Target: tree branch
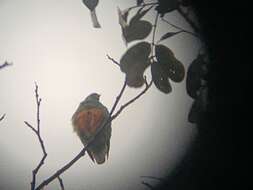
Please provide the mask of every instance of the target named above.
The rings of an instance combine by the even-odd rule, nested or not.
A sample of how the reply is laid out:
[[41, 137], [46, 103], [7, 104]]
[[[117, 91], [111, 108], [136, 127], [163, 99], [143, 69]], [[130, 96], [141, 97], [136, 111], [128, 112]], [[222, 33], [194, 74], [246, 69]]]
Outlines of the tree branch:
[[127, 81], [125, 77], [125, 80], [121, 90], [119, 94], [116, 98], [115, 102], [110, 112], [110, 115], [111, 117], [117, 105], [125, 90], [127, 82], [125, 81]]
[[2, 121], [4, 119], [6, 114], [4, 114], [0, 117], [0, 121]]
[[[102, 130], [108, 123], [112, 121], [112, 118], [110, 117], [109, 118], [101, 128], [96, 132], [94, 136], [89, 139], [86, 145], [73, 159], [60, 169], [57, 171], [51, 176], [42, 182], [36, 189], [36, 190], [40, 190], [41, 189], [45, 186], [47, 185], [59, 176], [68, 169], [83, 156], [84, 156], [88, 146], [92, 143], [95, 138]], [[121, 98], [126, 87], [126, 80], [125, 80], [120, 92], [118, 96], [117, 96], [115, 101], [110, 112], [110, 115], [113, 113], [120, 99]]]
[[35, 82], [35, 93], [37, 109], [37, 129], [34, 128], [31, 124], [26, 121], [23, 122], [26, 124], [27, 128], [28, 127], [35, 133], [39, 141], [43, 154], [43, 155], [40, 161], [36, 167], [32, 172], [32, 179], [31, 186], [31, 190], [33, 190], [35, 189], [36, 181], [36, 177], [39, 170], [42, 166], [43, 165], [45, 160], [47, 156], [47, 153], [44, 144], [43, 140], [40, 133], [40, 108], [41, 98], [39, 98], [38, 87], [38, 86]]
[[126, 88], [126, 78], [124, 82], [124, 83], [112, 107], [110, 112], [110, 116], [103, 126], [98, 129], [95, 134], [95, 135], [90, 138], [87, 143], [83, 148], [74, 158], [48, 178], [41, 183], [35, 190], [39, 190], [50, 183], [68, 169], [75, 163], [83, 156], [84, 156], [88, 146], [93, 142], [97, 135], [99, 135], [99, 134], [108, 123], [113, 121], [123, 110], [125, 108], [128, 106], [140, 97], [148, 90], [152, 83], [152, 80], [149, 84], [145, 83], [146, 85], [146, 87], [142, 92], [132, 99], [125, 104], [121, 106], [121, 107], [112, 117], [112, 115], [116, 108]]
[[112, 120], [116, 118], [124, 109], [135, 101], [139, 98], [144, 94], [145, 94], [147, 90], [151, 87], [153, 81], [151, 80], [152, 81], [148, 84], [147, 82], [145, 83], [146, 85], [145, 89], [142, 91], [136, 96], [121, 106], [119, 110], [113, 115], [112, 114], [112, 118], [111, 116]]
[[63, 181], [59, 175], [58, 178], [57, 176], [61, 189], [61, 190], [65, 190], [64, 186]]
[[8, 66], [14, 65], [13, 64], [6, 61], [1, 65], [0, 66], [0, 70]]
[[107, 58], [117, 65], [120, 66], [120, 64], [115, 60], [107, 54]]

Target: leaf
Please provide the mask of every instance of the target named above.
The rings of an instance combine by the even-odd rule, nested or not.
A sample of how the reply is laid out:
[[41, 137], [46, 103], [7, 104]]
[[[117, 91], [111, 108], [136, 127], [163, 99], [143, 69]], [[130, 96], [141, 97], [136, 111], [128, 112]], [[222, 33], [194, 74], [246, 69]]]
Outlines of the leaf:
[[85, 6], [91, 11], [93, 11], [95, 9], [99, 2], [98, 0], [82, 0]]
[[160, 38], [159, 42], [161, 42], [161, 41], [171, 37], [182, 32], [183, 31], [178, 31], [180, 32], [169, 32], [165, 34]]
[[135, 70], [134, 67], [131, 72], [126, 73], [126, 80], [127, 84], [129, 87], [133, 87], [138, 88], [142, 86], [145, 82], [144, 75], [143, 77], [144, 70], [142, 71]]
[[132, 24], [131, 24], [124, 29], [123, 31], [123, 35], [127, 43], [131, 42], [135, 40], [140, 40], [144, 39], [151, 33], [152, 29], [152, 24], [150, 22], [146, 21], [139, 21]]
[[170, 64], [170, 67], [168, 73], [170, 79], [175, 82], [180, 82], [184, 79], [185, 73], [184, 65], [178, 60], [176, 58], [173, 63], [174, 64]]
[[189, 96], [195, 99], [197, 98], [197, 92], [201, 86], [201, 78], [203, 77], [202, 68], [202, 67], [204, 60], [203, 61], [203, 56], [199, 55], [195, 60], [193, 60], [189, 67], [187, 72], [186, 83], [186, 89]]
[[143, 0], [137, 0], [136, 2], [137, 6], [141, 5], [143, 2]]
[[121, 11], [118, 7], [119, 24], [121, 25], [123, 40], [127, 43], [131, 42], [135, 40], [140, 40], [144, 39], [151, 33], [152, 29], [152, 25], [150, 22], [146, 21], [140, 20], [152, 7], [149, 8], [145, 10], [141, 10], [144, 8], [140, 8], [137, 12], [132, 18], [128, 25], [127, 20], [128, 14], [130, 9], [126, 9], [125, 11]]
[[155, 52], [157, 61], [162, 65], [166, 73], [171, 80], [175, 82], [180, 82], [184, 79], [185, 73], [184, 65], [178, 60], [176, 58], [174, 55], [174, 53], [167, 47], [163, 45], [156, 45], [155, 48]]
[[162, 18], [166, 13], [173, 11], [177, 9], [179, 5], [179, 1], [177, 0], [158, 0], [158, 4], [159, 3], [157, 7], [156, 8], [157, 12], [161, 15]]
[[117, 8], [118, 10], [119, 23], [122, 28], [122, 30], [128, 26], [127, 21], [128, 16], [129, 12], [129, 9], [127, 9], [123, 11], [121, 11], [119, 7]]
[[166, 94], [170, 93], [172, 90], [172, 88], [168, 78], [168, 76], [165, 70], [162, 65], [157, 62], [155, 62], [151, 64], [151, 68], [152, 80], [153, 80], [156, 87], [161, 91]]
[[149, 57], [151, 50], [151, 46], [149, 43], [145, 42], [141, 42], [137, 44], [128, 49], [125, 54], [124, 54], [120, 60], [120, 68], [122, 72], [126, 73], [127, 82], [128, 86], [133, 87], [140, 87], [144, 84], [145, 80], [144, 79], [143, 74], [145, 70], [150, 64], [148, 57]]
[[120, 60], [120, 67], [123, 72], [128, 72], [131, 67], [136, 64], [136, 62], [141, 63], [140, 66], [143, 66], [144, 62], [146, 62], [151, 51], [151, 47], [150, 43], [146, 42], [140, 42], [133, 46], [128, 49], [125, 53]]
[[136, 22], [140, 21], [140, 20], [144, 15], [145, 17], [145, 15], [152, 7], [152, 6], [142, 11], [143, 8], [140, 8], [137, 12], [132, 18], [130, 21], [129, 25], [130, 23], [130, 25], [135, 23]]

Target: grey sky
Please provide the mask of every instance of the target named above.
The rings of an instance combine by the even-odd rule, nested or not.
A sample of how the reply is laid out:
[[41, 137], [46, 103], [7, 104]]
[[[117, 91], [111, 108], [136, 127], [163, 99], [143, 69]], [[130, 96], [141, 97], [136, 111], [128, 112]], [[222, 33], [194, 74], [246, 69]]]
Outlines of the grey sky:
[[[25, 190], [30, 188], [31, 172], [41, 157], [41, 150], [35, 135], [24, 125], [23, 121], [27, 121], [34, 125], [36, 120], [36, 109], [34, 93], [34, 81], [39, 84], [39, 93], [42, 99], [41, 112], [41, 129], [48, 154], [46, 161], [38, 176], [38, 183], [46, 178], [74, 157], [82, 149], [82, 144], [72, 129], [70, 118], [79, 104], [90, 92], [97, 92], [102, 94], [101, 101], [110, 109], [123, 83], [124, 76], [116, 65], [107, 60], [106, 53], [118, 61], [127, 48], [121, 37], [121, 33], [117, 15], [117, 6], [123, 9], [135, 4], [135, 0], [129, 1], [118, 0], [110, 1], [101, 1], [96, 10], [102, 29], [93, 29], [91, 22], [89, 12], [80, 0], [0, 0], [0, 64], [6, 60], [11, 61], [14, 65], [0, 71], [0, 114], [6, 113], [6, 117], [0, 124], [0, 190]], [[94, 165], [86, 155], [62, 176], [67, 189], [79, 190], [86, 189], [123, 189], [146, 189], [141, 183], [141, 175], [150, 175], [161, 177], [175, 166], [191, 141], [196, 131], [194, 127], [187, 122], [187, 116], [192, 100], [186, 95], [185, 80], [179, 84], [172, 83], [173, 91], [167, 95], [160, 92], [153, 86], [144, 96], [125, 110], [112, 124], [112, 133], [110, 155], [109, 160], [101, 166]], [[174, 51], [177, 58], [184, 64], [186, 69], [197, 53], [199, 46], [198, 41], [188, 34], [181, 34], [163, 42]], [[166, 18], [179, 25], [190, 30], [189, 26], [175, 12]], [[174, 30], [164, 23], [159, 22], [157, 35], [157, 39], [169, 29]], [[128, 100], [140, 91], [128, 88], [121, 103]], [[45, 189], [59, 189], [58, 181], [55, 181]], [[155, 14], [151, 11], [145, 18], [152, 22]], [[137, 42], [129, 43], [130, 47]], [[145, 73], [150, 76], [149, 72]]]

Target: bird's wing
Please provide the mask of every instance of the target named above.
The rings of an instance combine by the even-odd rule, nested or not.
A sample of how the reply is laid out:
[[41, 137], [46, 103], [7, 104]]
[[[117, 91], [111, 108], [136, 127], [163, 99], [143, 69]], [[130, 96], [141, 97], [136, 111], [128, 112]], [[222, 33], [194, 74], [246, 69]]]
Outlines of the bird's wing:
[[96, 130], [100, 127], [106, 116], [103, 109], [97, 108], [90, 108], [79, 112], [76, 116], [75, 119], [74, 124], [75, 122], [74, 129], [78, 134], [81, 137], [89, 138], [93, 135], [95, 134]]

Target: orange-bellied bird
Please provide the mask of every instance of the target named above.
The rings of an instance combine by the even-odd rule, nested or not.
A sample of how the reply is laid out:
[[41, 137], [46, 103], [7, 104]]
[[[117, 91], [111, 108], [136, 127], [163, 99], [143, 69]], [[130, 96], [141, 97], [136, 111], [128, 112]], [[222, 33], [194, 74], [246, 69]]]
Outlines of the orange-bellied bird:
[[98, 164], [103, 164], [108, 157], [109, 153], [110, 146], [111, 130], [111, 122], [108, 122], [110, 115], [107, 109], [99, 100], [100, 95], [96, 93], [92, 93], [82, 102], [80, 104], [78, 108], [72, 117], [72, 124], [75, 132], [76, 132], [84, 146], [87, 145], [87, 141], [96, 134], [97, 130], [104, 126], [104, 127], [87, 148], [88, 155], [89, 155], [93, 162], [95, 162]]

